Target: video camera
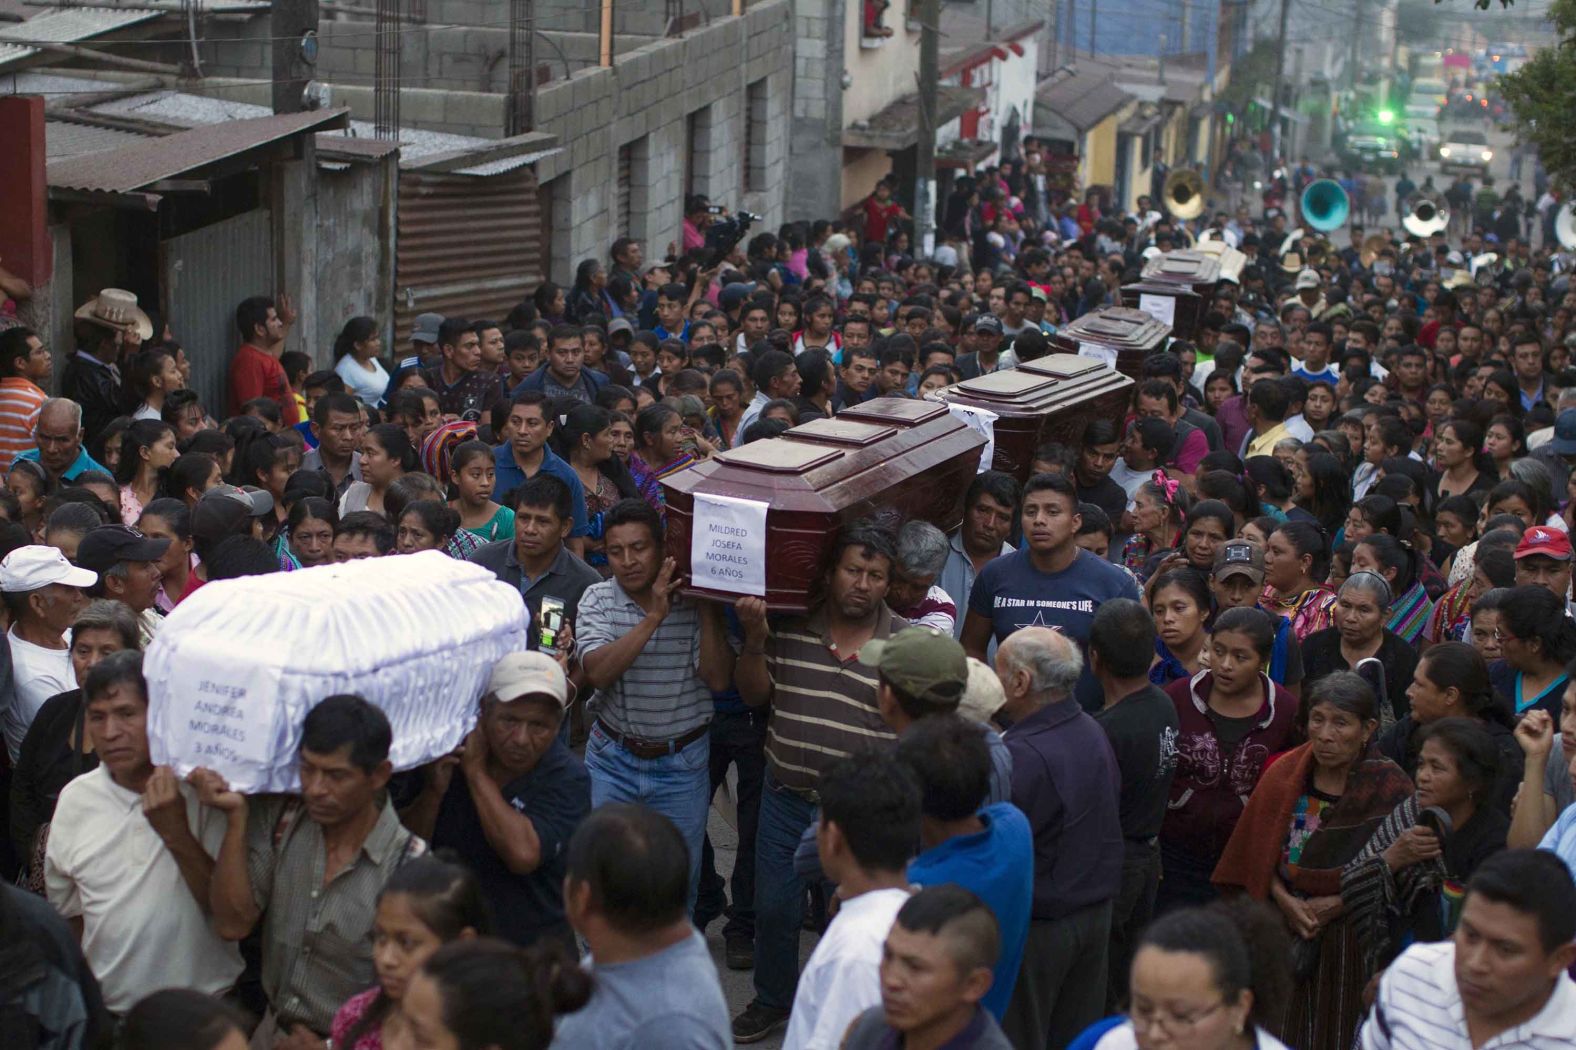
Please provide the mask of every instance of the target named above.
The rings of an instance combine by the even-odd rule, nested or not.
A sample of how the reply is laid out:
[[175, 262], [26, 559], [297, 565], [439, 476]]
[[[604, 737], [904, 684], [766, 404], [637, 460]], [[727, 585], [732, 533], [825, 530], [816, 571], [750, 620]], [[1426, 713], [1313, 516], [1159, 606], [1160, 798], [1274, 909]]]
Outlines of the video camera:
[[711, 269], [720, 265], [747, 234], [750, 227], [754, 222], [761, 221], [762, 216], [742, 210], [731, 215], [718, 218], [707, 226], [705, 232], [705, 243], [709, 253], [703, 268]]

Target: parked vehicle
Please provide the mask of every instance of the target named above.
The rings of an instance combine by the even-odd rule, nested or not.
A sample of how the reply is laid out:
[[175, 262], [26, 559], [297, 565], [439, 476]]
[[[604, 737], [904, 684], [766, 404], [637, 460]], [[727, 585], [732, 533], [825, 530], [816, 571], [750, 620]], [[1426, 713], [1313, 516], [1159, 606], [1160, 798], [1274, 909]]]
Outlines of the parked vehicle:
[[1442, 141], [1437, 148], [1442, 170], [1449, 173], [1468, 172], [1481, 176], [1486, 175], [1493, 157], [1493, 152], [1484, 133], [1474, 128], [1456, 127], [1445, 132]]

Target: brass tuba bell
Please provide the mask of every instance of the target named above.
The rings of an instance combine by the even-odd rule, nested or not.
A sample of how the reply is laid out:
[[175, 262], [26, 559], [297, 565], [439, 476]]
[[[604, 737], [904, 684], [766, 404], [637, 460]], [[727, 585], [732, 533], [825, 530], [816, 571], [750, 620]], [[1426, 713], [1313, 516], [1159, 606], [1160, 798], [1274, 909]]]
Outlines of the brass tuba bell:
[[1205, 208], [1205, 188], [1202, 178], [1195, 170], [1181, 168], [1170, 173], [1163, 184], [1162, 193], [1163, 204], [1171, 215], [1183, 222], [1200, 216]]
[[1380, 234], [1372, 234], [1365, 238], [1359, 250], [1359, 261], [1363, 268], [1370, 268], [1381, 252], [1392, 244], [1389, 239]]

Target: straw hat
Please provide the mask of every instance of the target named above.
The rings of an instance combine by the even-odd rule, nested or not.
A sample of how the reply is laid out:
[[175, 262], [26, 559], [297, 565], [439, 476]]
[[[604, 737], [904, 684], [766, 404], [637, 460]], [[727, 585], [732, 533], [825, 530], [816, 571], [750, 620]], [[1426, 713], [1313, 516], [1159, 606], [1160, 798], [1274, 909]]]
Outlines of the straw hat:
[[147, 314], [138, 307], [137, 297], [132, 293], [123, 289], [105, 288], [98, 295], [75, 311], [75, 318], [88, 320], [103, 326], [123, 331], [134, 330], [143, 341], [151, 339], [153, 335], [152, 323]]

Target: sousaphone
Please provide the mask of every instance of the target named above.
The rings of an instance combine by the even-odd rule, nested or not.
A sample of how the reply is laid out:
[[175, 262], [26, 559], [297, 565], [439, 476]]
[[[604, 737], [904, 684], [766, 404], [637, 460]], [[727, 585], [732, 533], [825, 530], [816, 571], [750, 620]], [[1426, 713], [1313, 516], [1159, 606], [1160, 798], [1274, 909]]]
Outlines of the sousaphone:
[[1168, 212], [1177, 219], [1183, 221], [1191, 220], [1201, 215], [1205, 207], [1205, 187], [1202, 178], [1196, 171], [1189, 169], [1181, 169], [1170, 172], [1162, 187], [1162, 201]]
[[1370, 268], [1381, 252], [1390, 247], [1391, 243], [1389, 239], [1380, 234], [1372, 234], [1365, 238], [1359, 249], [1359, 261], [1363, 268]]
[[1409, 234], [1421, 238], [1427, 238], [1446, 229], [1450, 220], [1450, 210], [1439, 200], [1433, 197], [1419, 194], [1410, 199], [1410, 212], [1402, 218], [1402, 224]]
[[1561, 246], [1567, 250], [1576, 249], [1576, 202], [1567, 202], [1561, 206], [1556, 216], [1554, 227], [1555, 236]]

